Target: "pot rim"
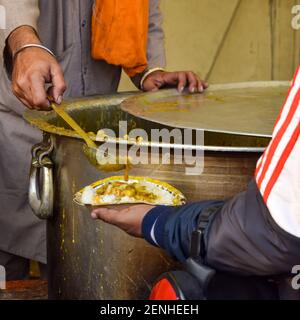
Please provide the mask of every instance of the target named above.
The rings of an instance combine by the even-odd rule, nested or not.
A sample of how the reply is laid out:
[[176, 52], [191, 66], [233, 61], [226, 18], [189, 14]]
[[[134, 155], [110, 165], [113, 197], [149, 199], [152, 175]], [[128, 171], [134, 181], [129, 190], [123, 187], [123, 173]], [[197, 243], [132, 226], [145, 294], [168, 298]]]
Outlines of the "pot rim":
[[[132, 92], [123, 92], [110, 95], [101, 95], [78, 98], [67, 99], [62, 103], [60, 107], [67, 111], [71, 111], [75, 109], [86, 109], [98, 107], [106, 107], [107, 105], [120, 106], [120, 110], [122, 110], [121, 105], [127, 98], [140, 96], [146, 93]], [[56, 135], [82, 140], [75, 131], [54, 125], [50, 123], [52, 120], [57, 118], [57, 114], [53, 111], [46, 111], [26, 110], [24, 116], [25, 120], [33, 126], [44, 132]], [[215, 152], [254, 153], [262, 153], [265, 149], [265, 147], [254, 147], [244, 146], [240, 147], [224, 146], [217, 146], [213, 145], [209, 146], [196, 146], [190, 145], [186, 146], [182, 145], [170, 144], [166, 146], [161, 143], [149, 142], [143, 142], [143, 146], [150, 147], [154, 146], [165, 147], [169, 147], [172, 149], [180, 148], [181, 149], [197, 150]], [[288, 87], [291, 83], [288, 81], [258, 81], [254, 82], [246, 82], [222, 84], [217, 84], [209, 86], [209, 91], [224, 90], [229, 90], [235, 88], [240, 89], [244, 88], [273, 87], [283, 86]], [[100, 141], [97, 141], [94, 135], [90, 134], [90, 138], [94, 141], [101, 143], [103, 142], [110, 143], [124, 144], [131, 145], [136, 143], [131, 142], [119, 138]], [[167, 89], [171, 94], [177, 91], [174, 89]], [[260, 137], [263, 138], [270, 138], [271, 136]], [[211, 132], [208, 129], [207, 132]]]

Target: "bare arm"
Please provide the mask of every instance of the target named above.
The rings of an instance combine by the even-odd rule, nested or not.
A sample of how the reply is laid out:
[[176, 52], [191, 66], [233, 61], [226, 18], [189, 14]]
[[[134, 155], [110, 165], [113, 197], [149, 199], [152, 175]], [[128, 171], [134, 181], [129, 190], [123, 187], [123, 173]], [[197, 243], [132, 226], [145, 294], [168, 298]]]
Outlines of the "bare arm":
[[[5, 8], [6, 16], [6, 29], [1, 31], [1, 40], [6, 42], [5, 53], [4, 59], [7, 69], [11, 71], [12, 87], [12, 91], [21, 102], [29, 108], [42, 109], [49, 109], [49, 103], [47, 99], [47, 95], [51, 96], [59, 103], [65, 90], [65, 84], [62, 72], [59, 65], [54, 57], [42, 49], [36, 48], [28, 48], [18, 54], [13, 62], [12, 59], [16, 51], [23, 46], [29, 44], [40, 44], [39, 38], [36, 32], [39, 12], [38, 0], [0, 0], [0, 4]], [[48, 92], [46, 92], [45, 83], [53, 83]]]

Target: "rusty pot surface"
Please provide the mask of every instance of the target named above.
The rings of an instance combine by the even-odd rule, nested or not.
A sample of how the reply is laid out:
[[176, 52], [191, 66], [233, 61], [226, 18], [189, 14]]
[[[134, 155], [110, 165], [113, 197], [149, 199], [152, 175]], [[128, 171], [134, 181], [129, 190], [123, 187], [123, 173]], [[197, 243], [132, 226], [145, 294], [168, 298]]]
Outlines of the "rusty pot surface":
[[[149, 245], [143, 240], [131, 237], [114, 227], [91, 219], [89, 209], [73, 203], [73, 196], [80, 189], [98, 180], [121, 173], [101, 172], [90, 164], [83, 152], [83, 143], [67, 125], [53, 113], [37, 113], [30, 110], [26, 115], [27, 120], [45, 132], [45, 140], [43, 144], [34, 149], [33, 159], [32, 178], [30, 189], [31, 201], [40, 217], [48, 220], [47, 226], [49, 277], [49, 297], [57, 299], [143, 299], [147, 298], [154, 280], [162, 273], [175, 267], [175, 263], [160, 250]], [[256, 162], [270, 139], [208, 132], [205, 136], [205, 146], [210, 151], [205, 151], [203, 174], [196, 176], [187, 176], [184, 165], [134, 165], [130, 174], [136, 176], [145, 176], [164, 181], [179, 189], [187, 198], [189, 202], [202, 200], [227, 198], [245, 189], [253, 174]], [[108, 97], [99, 97], [69, 101], [63, 106], [86, 131], [95, 133], [102, 128], [116, 129], [120, 120], [126, 120], [129, 128], [161, 129], [165, 126], [141, 119], [123, 112], [120, 108], [120, 103], [129, 95], [125, 94]], [[53, 182], [53, 204], [48, 188], [40, 188], [40, 197], [36, 195], [36, 177], [42, 173], [48, 184]]]

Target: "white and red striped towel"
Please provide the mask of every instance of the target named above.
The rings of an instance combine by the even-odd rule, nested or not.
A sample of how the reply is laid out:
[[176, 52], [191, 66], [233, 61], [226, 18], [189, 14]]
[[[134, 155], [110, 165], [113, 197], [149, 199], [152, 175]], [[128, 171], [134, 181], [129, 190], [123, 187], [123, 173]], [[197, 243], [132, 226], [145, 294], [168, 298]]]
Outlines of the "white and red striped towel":
[[271, 142], [258, 162], [255, 176], [258, 187], [271, 214], [276, 223], [283, 229], [296, 237], [300, 237], [300, 66], [299, 66], [292, 83], [288, 96], [275, 125]]

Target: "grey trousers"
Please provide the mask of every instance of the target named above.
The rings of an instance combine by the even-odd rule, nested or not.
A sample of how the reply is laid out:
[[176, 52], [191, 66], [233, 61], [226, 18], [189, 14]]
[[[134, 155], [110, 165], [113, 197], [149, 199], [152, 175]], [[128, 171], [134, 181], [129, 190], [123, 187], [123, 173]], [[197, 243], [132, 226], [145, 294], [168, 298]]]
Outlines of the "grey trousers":
[[[30, 273], [30, 260], [25, 258], [14, 255], [6, 252], [0, 251], [0, 266], [4, 266], [6, 273], [6, 281], [17, 280], [24, 280], [29, 279]], [[39, 263], [40, 271], [42, 279], [43, 278], [47, 278], [47, 265]]]

